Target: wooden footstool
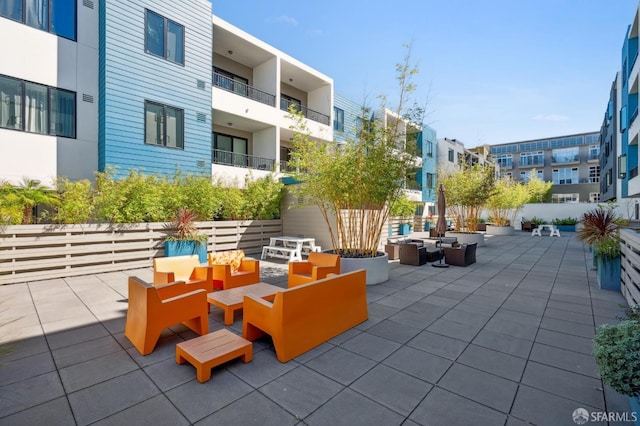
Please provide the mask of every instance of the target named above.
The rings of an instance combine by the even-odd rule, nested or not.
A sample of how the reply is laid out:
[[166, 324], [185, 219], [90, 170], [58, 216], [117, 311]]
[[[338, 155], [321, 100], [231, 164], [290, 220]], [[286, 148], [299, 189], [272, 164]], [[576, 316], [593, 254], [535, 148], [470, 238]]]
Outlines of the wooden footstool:
[[222, 329], [215, 332], [211, 333], [180, 343], [176, 345], [176, 362], [181, 365], [187, 361], [195, 367], [197, 371], [197, 378], [199, 382], [203, 383], [211, 379], [211, 369], [228, 361], [238, 357], [245, 363], [252, 360], [252, 343], [226, 329]]

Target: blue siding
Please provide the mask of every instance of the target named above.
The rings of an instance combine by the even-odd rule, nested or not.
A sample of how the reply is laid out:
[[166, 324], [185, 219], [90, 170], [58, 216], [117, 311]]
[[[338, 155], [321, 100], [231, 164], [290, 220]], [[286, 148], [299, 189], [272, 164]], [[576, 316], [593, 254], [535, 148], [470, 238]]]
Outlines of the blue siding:
[[344, 142], [356, 140], [357, 118], [362, 117], [363, 109], [363, 104], [354, 101], [338, 94], [334, 94], [334, 106], [343, 110], [344, 112], [344, 131], [334, 130], [334, 139], [339, 142]]
[[[437, 196], [437, 181], [436, 177], [437, 165], [437, 135], [436, 130], [426, 125], [423, 125], [422, 136], [422, 173], [423, 177], [422, 186], [422, 201], [425, 202], [435, 203]], [[427, 173], [433, 174], [433, 188], [427, 188]], [[427, 155], [427, 146], [430, 141], [432, 149], [432, 156]]]
[[[211, 4], [204, 0], [187, 0], [180, 2], [161, 0], [137, 0], [125, 2], [113, 0], [100, 1], [100, 77], [99, 168], [102, 172], [107, 167], [116, 167], [120, 176], [126, 175], [131, 168], [150, 173], [173, 173], [178, 170], [195, 174], [211, 174], [211, 119], [212, 19]], [[144, 104], [146, 100], [184, 109], [184, 150], [144, 144]], [[145, 53], [145, 8], [185, 26], [185, 66], [161, 58]], [[204, 90], [196, 88], [198, 79], [207, 83]], [[197, 122], [197, 114], [206, 114], [206, 122]]]
[[630, 68], [633, 57], [628, 56], [630, 52], [629, 40], [628, 36], [630, 31], [629, 25], [622, 49], [621, 68], [622, 79], [621, 98], [621, 103], [618, 117], [620, 121], [619, 128], [624, 130], [621, 136], [621, 151], [618, 155], [627, 154], [628, 165], [626, 178], [621, 180], [621, 197], [628, 197], [628, 182], [630, 177], [628, 172], [632, 166], [630, 161], [628, 129], [629, 127], [629, 116], [634, 112], [630, 110], [628, 90], [629, 83], [628, 79], [630, 72]]

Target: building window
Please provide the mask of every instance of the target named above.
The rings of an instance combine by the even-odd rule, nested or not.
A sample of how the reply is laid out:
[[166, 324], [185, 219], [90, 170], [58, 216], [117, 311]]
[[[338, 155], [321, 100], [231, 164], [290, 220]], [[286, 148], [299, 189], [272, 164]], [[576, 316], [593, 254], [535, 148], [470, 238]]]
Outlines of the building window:
[[146, 10], [145, 35], [145, 51], [149, 53], [179, 64], [184, 65], [184, 26], [171, 21], [164, 17], [149, 10]]
[[147, 144], [163, 146], [182, 149], [184, 148], [184, 110], [150, 101], [145, 101], [145, 143]]
[[426, 188], [429, 189], [433, 189], [434, 187], [434, 174], [430, 173], [426, 173]]
[[427, 141], [425, 147], [425, 152], [426, 156], [431, 157], [433, 156], [433, 144], [431, 141]]
[[544, 156], [543, 151], [536, 151], [534, 152], [526, 152], [520, 154], [520, 164], [518, 164], [522, 167], [529, 166], [544, 166]]
[[344, 110], [340, 109], [341, 108], [334, 107], [334, 119], [333, 126], [334, 130], [340, 131], [343, 132], [344, 130]]
[[463, 154], [458, 152], [456, 156], [457, 158], [457, 164], [461, 165], [462, 163], [463, 165]]
[[300, 112], [301, 110], [301, 106], [302, 104], [300, 100], [292, 97], [285, 94], [281, 94], [281, 110], [288, 111], [291, 107], [295, 112]]
[[501, 154], [503, 155], [499, 155], [495, 156], [497, 164], [502, 168], [512, 168], [512, 154]]
[[512, 178], [512, 172], [510, 171], [508, 172], [500, 172], [499, 177], [501, 178], [505, 177]]
[[599, 158], [600, 150], [600, 146], [598, 145], [591, 145], [589, 148], [589, 160], [596, 160]]
[[29, 82], [0, 75], [0, 128], [24, 131], [26, 132], [72, 138], [76, 138], [76, 93], [69, 91]]
[[590, 166], [589, 169], [589, 183], [599, 183], [600, 181], [600, 166]]
[[19, 22], [38, 29], [46, 31], [71, 40], [76, 40], [76, 0], [2, 0], [0, 3], [0, 16]]
[[214, 163], [231, 165], [243, 167], [247, 167], [248, 163], [248, 139], [220, 133], [214, 133]]
[[569, 147], [571, 148], [555, 149], [552, 150], [552, 163], [570, 163], [579, 161], [579, 147]]
[[598, 192], [590, 192], [589, 195], [589, 202], [594, 203], [599, 203], [600, 201], [600, 193]]
[[[529, 182], [534, 176], [533, 172], [534, 173], [533, 169], [528, 171], [520, 171], [520, 180], [523, 182]], [[538, 180], [543, 180], [543, 174], [544, 176], [543, 170], [535, 170], [535, 178], [540, 179]]]
[[552, 194], [551, 202], [554, 203], [578, 203], [579, 201], [579, 194], [577, 193], [572, 193], [568, 194]]
[[454, 150], [452, 149], [448, 149], [448, 161], [450, 162], [454, 162]]
[[552, 180], [553, 184], [574, 184], [578, 183], [578, 167], [572, 168], [563, 168], [553, 169], [552, 174]]

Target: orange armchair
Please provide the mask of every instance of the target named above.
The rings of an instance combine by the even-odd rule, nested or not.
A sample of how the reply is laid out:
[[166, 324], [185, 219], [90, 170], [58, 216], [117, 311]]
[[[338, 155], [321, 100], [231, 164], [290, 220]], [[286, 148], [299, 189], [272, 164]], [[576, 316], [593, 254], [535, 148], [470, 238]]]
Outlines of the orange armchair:
[[188, 290], [189, 286], [183, 282], [178, 282], [157, 286], [145, 282], [136, 277], [129, 277], [128, 286], [128, 308], [125, 329], [125, 335], [142, 355], [147, 355], [154, 350], [161, 333], [164, 329], [181, 322], [199, 335], [208, 334], [208, 321], [206, 293], [203, 289]]
[[260, 269], [259, 260], [245, 258], [243, 250], [236, 250], [227, 252], [213, 253], [209, 253], [209, 266], [212, 271], [213, 284], [215, 289], [221, 289], [225, 290], [260, 282]]
[[340, 256], [326, 253], [311, 252], [307, 261], [289, 263], [288, 284], [289, 288], [321, 279], [325, 278], [329, 274], [340, 274]]
[[180, 256], [154, 258], [153, 262], [154, 274], [153, 284], [157, 286], [178, 281], [184, 281], [190, 290], [201, 288], [207, 292], [213, 292], [213, 279], [211, 269], [207, 266], [201, 266], [198, 255], [186, 255]]

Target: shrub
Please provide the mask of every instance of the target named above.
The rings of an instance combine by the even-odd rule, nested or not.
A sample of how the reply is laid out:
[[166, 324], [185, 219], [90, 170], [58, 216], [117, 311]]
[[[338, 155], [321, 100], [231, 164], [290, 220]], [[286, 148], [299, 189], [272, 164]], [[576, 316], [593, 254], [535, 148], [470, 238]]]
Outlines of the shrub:
[[414, 215], [416, 208], [416, 204], [412, 201], [402, 192], [399, 197], [392, 202], [390, 208], [390, 215], [405, 218]]
[[635, 398], [640, 392], [640, 321], [626, 320], [617, 325], [603, 325], [599, 327], [595, 336], [593, 353], [599, 368], [599, 373], [604, 383], [608, 385], [617, 392]]
[[580, 221], [576, 218], [569, 217], [565, 218], [561, 218], [563, 219], [555, 218], [552, 222], [553, 225], [575, 225]]
[[530, 220], [532, 224], [540, 225], [548, 223], [549, 222], [545, 219], [540, 218], [536, 217], [534, 217]]
[[56, 184], [60, 200], [60, 204], [53, 219], [58, 223], [68, 224], [87, 223], [92, 216], [94, 207], [92, 200], [92, 192], [91, 183], [87, 180], [83, 180], [71, 182], [66, 178], [62, 177], [58, 179]]
[[169, 228], [175, 230], [175, 235], [166, 238], [167, 241], [197, 241], [204, 242], [208, 239], [206, 235], [199, 233], [198, 229], [195, 225], [195, 223], [198, 219], [197, 215], [193, 212], [184, 208], [179, 208], [172, 222], [170, 223]]
[[267, 220], [280, 218], [281, 206], [284, 184], [270, 176], [255, 180], [246, 179], [246, 189], [243, 194], [244, 198], [244, 209], [248, 214], [248, 218], [256, 220]]

